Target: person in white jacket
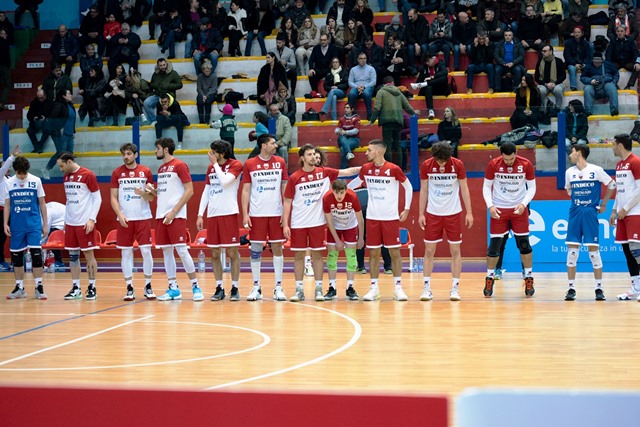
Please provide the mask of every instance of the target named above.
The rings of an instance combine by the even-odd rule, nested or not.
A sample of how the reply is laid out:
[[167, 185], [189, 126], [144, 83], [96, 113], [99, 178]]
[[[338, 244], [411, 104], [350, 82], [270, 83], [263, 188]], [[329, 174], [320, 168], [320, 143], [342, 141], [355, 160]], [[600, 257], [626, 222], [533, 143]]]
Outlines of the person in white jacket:
[[233, 0], [230, 5], [230, 12], [228, 13], [229, 21], [228, 29], [229, 33], [229, 45], [228, 50], [229, 56], [233, 57], [242, 55], [239, 45], [240, 40], [246, 36], [247, 32], [245, 28], [245, 24], [247, 17], [247, 13], [240, 5], [239, 0]]

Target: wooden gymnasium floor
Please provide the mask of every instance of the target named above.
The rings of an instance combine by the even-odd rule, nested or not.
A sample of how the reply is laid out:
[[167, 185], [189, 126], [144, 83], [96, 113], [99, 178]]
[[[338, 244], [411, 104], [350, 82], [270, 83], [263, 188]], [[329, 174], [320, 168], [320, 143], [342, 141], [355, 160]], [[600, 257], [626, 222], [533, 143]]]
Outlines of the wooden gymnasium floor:
[[[577, 285], [578, 301], [564, 302], [565, 274], [536, 274], [536, 296], [525, 299], [519, 274], [509, 274], [497, 285], [493, 299], [482, 297], [483, 273], [463, 273], [461, 288], [462, 302], [449, 302], [450, 275], [442, 272], [435, 275], [433, 302], [418, 302], [422, 286], [421, 273], [404, 273], [405, 289], [411, 301], [403, 303], [393, 301], [391, 277], [381, 275], [382, 298], [379, 302], [344, 301], [344, 282], [339, 283], [339, 301], [292, 303], [271, 301], [272, 274], [263, 274], [265, 298], [262, 302], [246, 302], [251, 273], [242, 273], [241, 302], [210, 302], [212, 273], [201, 277], [206, 301], [194, 304], [185, 274], [178, 274], [185, 299], [178, 302], [149, 302], [141, 299], [142, 279], [134, 282], [139, 298], [130, 304], [122, 301], [124, 287], [119, 273], [99, 273], [97, 301], [64, 301], [62, 297], [70, 287], [69, 273], [46, 274], [44, 279], [49, 301], [34, 301], [31, 277], [27, 280], [28, 299], [0, 302], [0, 384], [168, 388], [270, 391], [328, 391], [435, 393], [452, 397], [471, 386], [552, 387], [586, 389], [639, 390], [640, 302], [615, 300], [616, 295], [626, 290], [628, 281], [625, 274], [605, 274], [606, 302], [594, 302], [591, 275], [581, 274]], [[13, 288], [13, 273], [1, 273], [0, 292], [7, 295]], [[368, 276], [357, 276], [356, 288], [362, 298], [368, 287]], [[165, 283], [162, 273], [154, 274], [155, 293], [161, 293]], [[293, 294], [293, 273], [285, 273], [287, 297]], [[313, 280], [305, 279], [306, 296], [312, 295]], [[83, 272], [83, 290], [87, 287]]]

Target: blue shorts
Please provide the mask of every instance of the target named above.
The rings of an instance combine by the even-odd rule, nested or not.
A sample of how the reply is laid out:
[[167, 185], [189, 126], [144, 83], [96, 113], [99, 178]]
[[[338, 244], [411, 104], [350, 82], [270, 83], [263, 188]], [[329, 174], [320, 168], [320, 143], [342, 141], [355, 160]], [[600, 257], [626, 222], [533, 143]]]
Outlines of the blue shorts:
[[574, 244], [578, 245], [582, 244], [586, 246], [599, 246], [599, 233], [598, 212], [594, 209], [583, 209], [578, 211], [577, 211], [569, 218], [566, 242], [568, 244]]
[[42, 229], [37, 230], [23, 231], [17, 231], [11, 230], [10, 245], [10, 252], [19, 252], [23, 251], [28, 248], [41, 248]]

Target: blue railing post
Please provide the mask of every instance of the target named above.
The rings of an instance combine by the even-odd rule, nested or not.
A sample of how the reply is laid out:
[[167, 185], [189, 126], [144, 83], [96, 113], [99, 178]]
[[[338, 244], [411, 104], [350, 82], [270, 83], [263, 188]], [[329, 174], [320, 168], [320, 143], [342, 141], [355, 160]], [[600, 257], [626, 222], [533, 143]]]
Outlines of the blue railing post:
[[9, 157], [11, 151], [10, 146], [10, 138], [9, 125], [5, 123], [2, 127], [2, 159], [4, 160]]
[[567, 167], [566, 162], [566, 151], [565, 147], [566, 135], [566, 113], [562, 110], [558, 112], [558, 137], [557, 152], [558, 158], [557, 185], [557, 189], [561, 190], [565, 188], [565, 172]]
[[136, 159], [136, 163], [140, 163], [141, 150], [140, 133], [140, 123], [138, 120], [134, 120], [132, 124], [132, 142], [137, 148], [139, 154], [138, 155]]
[[410, 172], [406, 174], [413, 187], [414, 191], [419, 191], [420, 187], [419, 166], [418, 132], [418, 115], [414, 115], [410, 117], [410, 137], [409, 141], [410, 163]]

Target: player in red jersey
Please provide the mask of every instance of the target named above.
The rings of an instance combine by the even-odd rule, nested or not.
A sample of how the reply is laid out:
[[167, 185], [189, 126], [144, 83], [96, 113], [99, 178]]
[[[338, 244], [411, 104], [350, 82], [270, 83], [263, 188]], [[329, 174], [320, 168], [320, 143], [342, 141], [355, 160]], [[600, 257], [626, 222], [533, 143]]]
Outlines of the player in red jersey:
[[533, 198], [536, 191], [535, 170], [533, 164], [527, 159], [516, 154], [516, 145], [512, 143], [503, 143], [500, 147], [501, 156], [491, 160], [486, 169], [483, 190], [483, 196], [490, 215], [490, 241], [487, 253], [487, 274], [483, 292], [486, 297], [492, 297], [495, 280], [495, 268], [499, 258], [502, 241], [511, 229], [515, 237], [516, 244], [520, 252], [522, 264], [524, 268], [525, 296], [532, 296], [535, 292], [532, 274], [532, 250], [529, 240], [529, 215], [527, 207]]
[[206, 184], [200, 202], [196, 226], [199, 231], [205, 228], [204, 214], [207, 209], [207, 219], [206, 223], [207, 235], [207, 244], [211, 249], [212, 266], [216, 283], [216, 289], [211, 301], [217, 301], [222, 300], [226, 297], [223, 284], [223, 266], [221, 260], [221, 250], [224, 249], [230, 260], [232, 284], [230, 295], [230, 301], [238, 301], [240, 297], [238, 286], [240, 271], [240, 260], [238, 250], [239, 242], [238, 217], [239, 213], [238, 200], [238, 189], [243, 166], [241, 162], [232, 158], [232, 147], [229, 142], [221, 140], [211, 142], [208, 154], [210, 162], [206, 177]]
[[133, 278], [134, 244], [137, 240], [143, 260], [143, 271], [146, 284], [144, 290], [144, 297], [150, 300], [155, 300], [156, 296], [152, 290], [151, 281], [154, 263], [151, 251], [152, 240], [151, 231], [151, 220], [152, 216], [149, 202], [154, 199], [153, 194], [147, 190], [147, 185], [153, 186], [153, 177], [151, 171], [148, 167], [137, 164], [138, 152], [137, 146], [131, 143], [127, 143], [119, 147], [124, 164], [113, 171], [111, 179], [110, 200], [118, 221], [116, 239], [116, 247], [121, 249], [121, 266], [127, 288], [124, 301], [135, 301], [135, 294], [132, 282]]
[[[365, 163], [360, 170], [359, 177], [368, 190], [368, 203], [366, 223], [367, 234], [366, 243], [370, 255], [369, 259], [371, 282], [371, 288], [363, 298], [364, 301], [373, 301], [380, 298], [378, 282], [381, 246], [388, 247], [392, 262], [392, 270], [394, 277], [394, 299], [398, 301], [407, 301], [408, 297], [402, 288], [401, 276], [402, 272], [402, 260], [400, 254], [400, 223], [406, 220], [408, 216], [413, 194], [413, 187], [399, 166], [385, 160], [384, 155], [387, 147], [383, 141], [378, 139], [370, 141], [366, 153], [369, 163]], [[398, 210], [400, 184], [405, 189], [405, 200], [404, 209], [399, 215]]]
[[102, 198], [95, 174], [91, 171], [78, 165], [75, 161], [75, 156], [70, 152], [62, 152], [57, 159], [57, 165], [64, 174], [63, 178], [66, 196], [65, 231], [65, 249], [69, 251], [72, 289], [63, 297], [67, 300], [81, 299], [80, 277], [81, 267], [79, 258], [80, 252], [84, 252], [89, 285], [85, 296], [87, 300], [96, 300], [96, 283], [97, 262], [95, 257], [94, 250], [99, 249], [100, 244], [95, 226], [97, 216], [101, 206]]
[[424, 282], [424, 288], [420, 301], [428, 301], [432, 299], [432, 293], [430, 284], [435, 252], [437, 244], [443, 240], [443, 233], [446, 233], [451, 255], [452, 287], [450, 293], [450, 301], [460, 301], [459, 286], [462, 264], [461, 249], [462, 235], [461, 224], [462, 216], [461, 195], [465, 206], [466, 214], [464, 218], [465, 225], [470, 229], [473, 225], [473, 218], [470, 195], [467, 183], [465, 167], [461, 160], [452, 157], [453, 148], [448, 142], [438, 142], [432, 146], [431, 152], [433, 157], [424, 161], [420, 168], [421, 185], [419, 203], [419, 223], [424, 232], [425, 249], [423, 278]]

